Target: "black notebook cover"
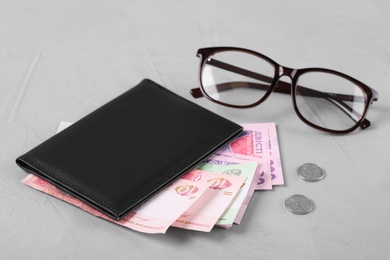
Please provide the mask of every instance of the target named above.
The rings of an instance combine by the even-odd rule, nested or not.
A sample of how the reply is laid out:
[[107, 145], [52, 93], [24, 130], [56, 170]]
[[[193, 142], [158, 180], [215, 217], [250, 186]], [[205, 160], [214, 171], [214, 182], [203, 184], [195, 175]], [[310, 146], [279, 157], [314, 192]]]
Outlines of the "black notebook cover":
[[242, 131], [242, 127], [207, 110], [175, 94], [150, 80], [145, 79], [139, 84], [101, 107], [15, 160], [20, 167], [45, 179], [70, 194], [78, 198], [114, 219], [120, 219], [157, 193], [235, 137]]

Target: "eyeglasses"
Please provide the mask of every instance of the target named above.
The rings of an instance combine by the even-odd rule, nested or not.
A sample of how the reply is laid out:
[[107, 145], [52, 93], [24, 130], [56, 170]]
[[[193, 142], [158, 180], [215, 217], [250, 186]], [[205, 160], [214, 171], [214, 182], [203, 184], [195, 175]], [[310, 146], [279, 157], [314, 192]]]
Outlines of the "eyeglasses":
[[[378, 100], [378, 93], [373, 89], [353, 78], [340, 72], [322, 68], [293, 69], [282, 66], [262, 54], [246, 49], [230, 47], [215, 47], [198, 49], [197, 55], [201, 60], [199, 74], [200, 88], [191, 89], [191, 93], [194, 98], [205, 97], [212, 101], [222, 105], [234, 108], [247, 108], [256, 106], [265, 101], [272, 92], [279, 92], [291, 95], [294, 109], [300, 119], [311, 127], [330, 133], [346, 134], [359, 127], [364, 129], [370, 126], [370, 122], [365, 118], [368, 108], [373, 102]], [[279, 80], [283, 76], [291, 77], [291, 84]]]

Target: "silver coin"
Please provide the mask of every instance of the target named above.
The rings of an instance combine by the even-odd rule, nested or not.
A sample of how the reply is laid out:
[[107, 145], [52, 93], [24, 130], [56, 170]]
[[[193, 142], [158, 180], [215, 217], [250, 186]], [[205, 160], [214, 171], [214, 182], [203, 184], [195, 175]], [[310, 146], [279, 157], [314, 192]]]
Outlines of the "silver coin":
[[285, 200], [285, 208], [290, 212], [297, 215], [303, 215], [307, 214], [313, 210], [314, 209], [314, 205], [313, 201], [309, 198], [303, 195], [297, 194], [296, 194], [289, 197]]
[[313, 163], [306, 163], [299, 167], [298, 166], [297, 173], [298, 177], [303, 180], [309, 182], [316, 182], [321, 180], [325, 175], [325, 173], [323, 169], [317, 165]]

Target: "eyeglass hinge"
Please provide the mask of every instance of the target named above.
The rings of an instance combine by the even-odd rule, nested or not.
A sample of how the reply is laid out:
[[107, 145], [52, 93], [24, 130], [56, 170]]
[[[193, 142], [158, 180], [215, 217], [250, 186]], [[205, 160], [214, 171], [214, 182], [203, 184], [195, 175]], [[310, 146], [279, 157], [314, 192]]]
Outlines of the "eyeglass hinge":
[[360, 128], [364, 129], [370, 126], [371, 125], [370, 121], [369, 121], [366, 119], [364, 119], [360, 124]]

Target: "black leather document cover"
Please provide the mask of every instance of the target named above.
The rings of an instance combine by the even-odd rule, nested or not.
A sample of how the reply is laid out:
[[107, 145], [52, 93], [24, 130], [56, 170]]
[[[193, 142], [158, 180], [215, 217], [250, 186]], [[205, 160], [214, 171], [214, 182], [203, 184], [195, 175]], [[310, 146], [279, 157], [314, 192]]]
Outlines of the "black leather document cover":
[[207, 110], [175, 94], [150, 80], [145, 79], [141, 83], [109, 102], [15, 160], [17, 164], [24, 169], [45, 179], [66, 192], [78, 198], [114, 219], [120, 219], [157, 193], [235, 137], [242, 131], [242, 127]]

